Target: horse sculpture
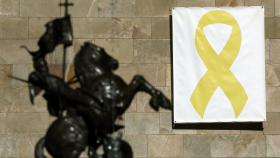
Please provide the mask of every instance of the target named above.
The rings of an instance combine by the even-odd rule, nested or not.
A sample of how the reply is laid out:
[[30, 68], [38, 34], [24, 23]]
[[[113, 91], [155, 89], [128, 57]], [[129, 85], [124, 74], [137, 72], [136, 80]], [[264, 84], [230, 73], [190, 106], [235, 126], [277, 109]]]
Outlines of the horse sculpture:
[[[33, 52], [24, 47], [33, 56], [34, 70], [29, 76], [28, 80], [31, 102], [33, 103], [34, 99], [39, 92], [44, 91], [43, 97], [46, 98], [49, 114], [58, 118], [49, 127], [45, 136], [39, 140], [36, 146], [35, 153], [35, 158], [46, 158], [43, 152], [46, 148], [50, 155], [56, 158], [78, 158], [85, 149], [88, 148], [88, 158], [131, 158], [133, 154], [130, 145], [119, 136], [117, 136], [113, 133], [124, 127], [115, 123], [118, 117], [122, 116], [128, 108], [137, 92], [145, 92], [151, 96], [150, 105], [154, 110], [158, 111], [160, 107], [167, 109], [171, 109], [172, 107], [169, 99], [161, 92], [154, 87], [140, 75], [136, 75], [128, 85], [120, 76], [113, 73], [118, 67], [118, 61], [112, 57], [102, 48], [90, 42], [85, 42], [79, 51], [76, 55], [74, 60], [75, 76], [72, 80], [65, 82], [64, 79], [49, 73], [48, 64], [45, 58], [48, 54], [53, 52], [57, 45], [63, 44], [66, 47], [72, 45], [73, 37], [70, 15], [65, 17], [56, 19], [46, 24], [47, 29], [38, 42], [39, 50]], [[69, 85], [73, 83], [79, 83], [80, 88], [73, 88]], [[103, 154], [97, 154], [97, 149], [102, 146], [103, 148]]]

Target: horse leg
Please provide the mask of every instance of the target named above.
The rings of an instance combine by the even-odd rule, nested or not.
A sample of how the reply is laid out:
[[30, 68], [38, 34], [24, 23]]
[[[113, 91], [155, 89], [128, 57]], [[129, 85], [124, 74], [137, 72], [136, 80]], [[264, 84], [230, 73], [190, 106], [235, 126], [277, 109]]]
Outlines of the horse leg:
[[172, 109], [172, 106], [170, 101], [164, 94], [149, 83], [143, 76], [137, 75], [136, 75], [130, 83], [127, 88], [126, 93], [126, 97], [124, 103], [123, 110], [122, 108], [122, 113], [128, 108], [133, 99], [137, 92], [141, 92], [140, 91], [148, 93], [152, 97], [150, 101], [150, 104], [153, 109], [157, 111], [159, 110], [159, 107], [162, 107], [166, 109]]

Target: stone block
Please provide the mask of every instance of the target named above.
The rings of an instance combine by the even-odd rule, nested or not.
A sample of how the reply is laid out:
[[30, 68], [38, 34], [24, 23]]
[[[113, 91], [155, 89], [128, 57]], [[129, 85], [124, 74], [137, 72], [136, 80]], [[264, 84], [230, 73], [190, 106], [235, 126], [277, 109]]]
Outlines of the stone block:
[[1, 65], [0, 66], [0, 87], [10, 87], [11, 85], [11, 83], [12, 79], [8, 76], [11, 75], [12, 71], [12, 67], [11, 65], [3, 64]]
[[19, 14], [19, 8], [20, 0], [0, 0], [0, 16], [18, 16]]
[[0, 20], [0, 27], [1, 25], [0, 32], [0, 39], [27, 39], [28, 37], [28, 19], [26, 18], [8, 17], [1, 17]]
[[[268, 40], [270, 41], [270, 63], [276, 64], [280, 64], [280, 39], [272, 39]], [[280, 26], [280, 23], [279, 24]]]
[[124, 135], [124, 140], [126, 140], [131, 146], [133, 150], [133, 156], [136, 157], [146, 157], [147, 155], [147, 143], [148, 145], [147, 135]]
[[48, 113], [7, 113], [6, 129], [7, 133], [15, 134], [24, 133], [45, 133], [46, 130], [49, 124], [48, 115]]
[[0, 157], [5, 158], [11, 157], [14, 158], [18, 156], [16, 152], [15, 153], [16, 145], [17, 138], [12, 135], [1, 134], [0, 137]]
[[157, 113], [126, 113], [125, 116], [125, 134], [159, 134], [159, 114]]
[[268, 86], [267, 89], [267, 112], [280, 112], [279, 106], [280, 104], [280, 88], [278, 87], [272, 87]]
[[[28, 80], [29, 72], [30, 74], [33, 70], [33, 64], [13, 64], [12, 67], [12, 76], [13, 76], [23, 79]], [[17, 80], [12, 79], [12, 86], [13, 88], [18, 87], [26, 87], [29, 86], [25, 83]]]
[[245, 6], [259, 6], [264, 5], [265, 11], [265, 16], [268, 17], [272, 17], [274, 16], [275, 6], [275, 0], [263, 0], [265, 1], [259, 0], [245, 0]]
[[170, 19], [168, 18], [153, 18], [152, 21], [152, 38], [155, 39], [170, 39]]
[[[268, 17], [270, 18], [266, 18], [265, 21], [265, 37], [268, 38], [273, 39], [280, 38], [280, 18], [278, 17]], [[272, 59], [273, 59], [272, 55], [271, 58]]]
[[133, 59], [133, 40], [131, 39], [96, 39], [95, 42], [98, 45], [105, 48], [106, 52], [119, 61], [119, 63], [131, 63]]
[[171, 0], [136, 0], [135, 9], [135, 15], [141, 17], [168, 17], [170, 14], [170, 9], [175, 5], [175, 1]]
[[184, 141], [184, 157], [211, 157], [211, 143], [213, 139], [213, 136], [201, 135], [185, 135], [183, 139]]
[[172, 69], [171, 71], [172, 67], [171, 64], [167, 64], [166, 67], [166, 71], [167, 69], [166, 74], [166, 86], [171, 87], [172, 85]]
[[264, 130], [264, 134], [280, 134], [280, 126], [279, 121], [280, 117], [280, 113], [272, 112], [268, 112], [267, 114], [267, 118], [266, 122], [263, 123]]
[[174, 157], [183, 157], [183, 136], [181, 135], [148, 135], [148, 156], [151, 157], [169, 157], [167, 158]]
[[269, 157], [280, 157], [280, 150], [279, 152], [280, 144], [280, 135], [267, 135], [266, 138], [267, 149], [267, 153], [266, 156]]
[[35, 50], [37, 49], [36, 44], [33, 40], [0, 40], [0, 64], [30, 64], [32, 63], [32, 59], [30, 55], [23, 49], [19, 47], [22, 45], [27, 45], [31, 50]]
[[279, 0], [275, 0], [275, 16], [280, 17], [280, 1]]
[[60, 0], [47, 0], [49, 1], [43, 0], [21, 0], [20, 3], [20, 14], [21, 16], [36, 17], [56, 17], [60, 16], [60, 8], [59, 6]]
[[185, 151], [184, 156], [187, 157], [265, 157], [265, 145], [265, 136], [259, 135], [203, 135], [187, 135], [185, 136], [184, 137], [184, 147]]
[[133, 62], [136, 63], [157, 63], [166, 64], [170, 63], [170, 40], [144, 40], [140, 39], [142, 40], [134, 40], [134, 58]]
[[280, 75], [279, 77], [280, 73], [279, 75], [280, 71], [280, 65], [278, 64], [266, 64], [266, 85], [269, 86], [279, 86], [280, 84], [280, 79], [279, 81]]
[[147, 18], [79, 18], [73, 20], [74, 33], [76, 38], [150, 38], [151, 36], [151, 19]]
[[244, 0], [216, 0], [216, 7], [220, 7], [229, 6], [233, 7], [236, 6], [244, 6]]
[[[87, 1], [79, 0], [84, 2], [81, 4], [85, 4], [83, 7], [85, 11], [81, 13], [78, 8], [78, 6], [73, 8], [75, 17], [77, 15], [82, 15], [82, 14], [89, 17], [131, 17], [135, 16], [135, 12], [136, 0], [124, 0], [120, 1], [110, 0], [99, 0], [93, 1], [91, 0], [89, 3], [88, 0]], [[79, 12], [79, 14], [75, 13], [78, 12]]]
[[270, 47], [270, 39], [265, 39], [265, 59], [266, 63], [270, 63], [270, 50], [271, 52]]
[[215, 5], [215, 0], [176, 0], [176, 6], [181, 7], [214, 7]]
[[266, 147], [265, 136], [261, 135], [227, 135], [223, 136], [216, 136], [211, 143], [211, 156], [214, 157], [265, 157], [266, 153]]

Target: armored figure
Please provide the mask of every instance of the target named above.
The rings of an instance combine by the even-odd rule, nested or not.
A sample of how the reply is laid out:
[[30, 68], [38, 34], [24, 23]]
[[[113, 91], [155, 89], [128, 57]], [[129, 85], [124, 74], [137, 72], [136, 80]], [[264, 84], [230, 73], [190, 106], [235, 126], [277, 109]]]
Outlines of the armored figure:
[[[85, 42], [74, 58], [74, 63], [75, 77], [66, 83], [64, 79], [49, 73], [47, 61], [45, 59], [48, 54], [53, 52], [56, 47], [61, 44], [64, 45], [64, 49], [72, 45], [73, 39], [73, 35], [70, 17], [67, 12], [65, 17], [56, 19], [46, 24], [46, 31], [42, 36], [38, 42], [39, 50], [33, 52], [24, 47], [33, 56], [34, 70], [29, 76], [28, 80], [31, 102], [33, 103], [35, 97], [42, 91], [45, 92], [43, 96], [46, 100], [49, 114], [57, 118], [50, 126], [47, 131], [45, 136], [39, 140], [36, 146], [35, 153], [35, 158], [47, 158], [44, 155], [44, 149], [46, 149], [50, 155], [56, 158], [78, 158], [83, 151], [88, 148], [88, 158], [132, 158], [133, 154], [130, 145], [119, 136], [113, 133], [124, 127], [115, 123], [118, 118], [123, 115], [130, 105], [137, 92], [145, 92], [151, 96], [150, 104], [153, 109], [158, 111], [160, 107], [167, 109], [172, 109], [170, 100], [154, 87], [140, 75], [136, 75], [128, 85], [120, 76], [113, 73], [118, 67], [118, 61], [112, 57], [102, 48], [90, 42]], [[71, 88], [72, 83], [79, 83], [79, 88]], [[97, 154], [97, 149], [103, 147], [103, 154]]]

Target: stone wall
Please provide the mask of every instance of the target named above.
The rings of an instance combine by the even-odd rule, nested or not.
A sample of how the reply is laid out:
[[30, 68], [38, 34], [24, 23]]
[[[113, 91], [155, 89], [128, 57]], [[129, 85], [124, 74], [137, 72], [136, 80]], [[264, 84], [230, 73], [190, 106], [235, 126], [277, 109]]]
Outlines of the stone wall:
[[[266, 28], [266, 52], [267, 106], [267, 121], [264, 125], [264, 131], [226, 130], [171, 130], [171, 113], [163, 110], [158, 113], [153, 111], [148, 105], [149, 97], [143, 93], [138, 94], [131, 107], [124, 117], [125, 131], [125, 139], [130, 142], [134, 150], [135, 157], [153, 158], [160, 157], [172, 158], [191, 157], [280, 157], [280, 35], [280, 0], [264, 0], [266, 18], [265, 22]], [[116, 58], [122, 63], [117, 73], [121, 74], [128, 83], [136, 73], [142, 74], [153, 84], [164, 91], [169, 97], [171, 92], [169, 16], [171, 7], [178, 6], [227, 6], [262, 5], [262, 0], [127, 0], [75, 0], [75, 6], [69, 10], [73, 16], [74, 31], [75, 39], [74, 45], [69, 51], [67, 63], [71, 63], [71, 59], [83, 41], [90, 40], [104, 47]], [[63, 15], [63, 11], [58, 6], [59, 0], [0, 0], [0, 107], [0, 158], [29, 158], [33, 157], [34, 144], [45, 132], [49, 124], [53, 119], [47, 113], [44, 100], [38, 97], [35, 106], [31, 106], [26, 85], [7, 78], [8, 73], [19, 77], [26, 78], [28, 73], [32, 70], [31, 59], [25, 51], [19, 48], [20, 45], [28, 45], [31, 49], [36, 49], [36, 42], [44, 30], [43, 25], [49, 20]], [[52, 72], [58, 75], [61, 71], [62, 50], [60, 46], [48, 59]]]

